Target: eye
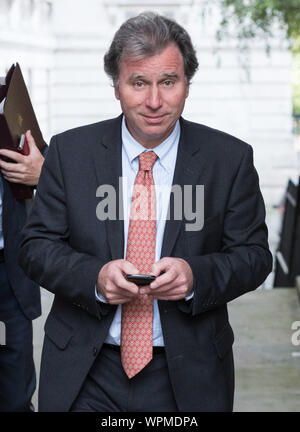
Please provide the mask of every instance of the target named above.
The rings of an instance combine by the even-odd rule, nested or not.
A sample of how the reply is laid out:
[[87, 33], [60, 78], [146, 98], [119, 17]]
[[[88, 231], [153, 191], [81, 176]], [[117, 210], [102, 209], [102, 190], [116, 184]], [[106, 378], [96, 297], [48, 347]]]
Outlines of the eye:
[[136, 83], [135, 81], [134, 86], [138, 88], [142, 88], [144, 84], [143, 82], [139, 81], [137, 82]]
[[171, 87], [174, 83], [174, 82], [170, 80], [166, 80], [163, 82], [164, 86], [169, 87]]

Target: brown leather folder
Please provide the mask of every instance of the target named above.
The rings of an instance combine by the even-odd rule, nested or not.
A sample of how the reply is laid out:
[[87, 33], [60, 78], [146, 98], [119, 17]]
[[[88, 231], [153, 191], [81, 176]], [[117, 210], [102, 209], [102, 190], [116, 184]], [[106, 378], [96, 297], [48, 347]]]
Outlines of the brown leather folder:
[[[0, 148], [10, 149], [8, 150], [18, 151], [24, 154], [28, 154], [28, 146], [25, 141], [24, 149], [19, 148], [22, 135], [29, 129], [31, 132], [40, 151], [42, 152], [46, 144], [45, 143], [34, 112], [33, 108], [25, 82], [19, 65], [17, 62], [16, 65], [12, 65], [5, 78], [5, 82], [0, 88]], [[12, 191], [16, 199], [26, 199], [32, 197], [32, 187], [14, 183], [10, 183]]]

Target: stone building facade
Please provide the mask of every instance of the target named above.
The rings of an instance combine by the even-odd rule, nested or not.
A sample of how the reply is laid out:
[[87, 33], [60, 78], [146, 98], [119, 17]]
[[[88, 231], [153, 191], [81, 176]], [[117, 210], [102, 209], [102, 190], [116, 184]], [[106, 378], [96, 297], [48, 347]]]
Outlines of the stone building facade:
[[[113, 89], [103, 70], [103, 56], [118, 26], [127, 18], [145, 10], [154, 10], [175, 19], [189, 30], [198, 53], [200, 67], [193, 81], [184, 114], [186, 118], [228, 132], [250, 143], [254, 147], [255, 161], [268, 213], [272, 214], [272, 206], [280, 201], [289, 177], [298, 177], [297, 158], [293, 148], [291, 86], [290, 81], [291, 55], [280, 37], [273, 38], [270, 57], [266, 54], [264, 44], [258, 42], [253, 45], [249, 54], [248, 71], [241, 63], [234, 38], [221, 42], [217, 54], [213, 53], [216, 46], [215, 33], [220, 16], [218, 9], [211, 8], [203, 14], [205, 0], [85, 0], [0, 0], [0, 75], [4, 74], [13, 62], [20, 62], [42, 130], [47, 141], [54, 134], [79, 125], [91, 123], [118, 115], [120, 111], [119, 103], [114, 99]], [[277, 224], [271, 237], [276, 244]]]

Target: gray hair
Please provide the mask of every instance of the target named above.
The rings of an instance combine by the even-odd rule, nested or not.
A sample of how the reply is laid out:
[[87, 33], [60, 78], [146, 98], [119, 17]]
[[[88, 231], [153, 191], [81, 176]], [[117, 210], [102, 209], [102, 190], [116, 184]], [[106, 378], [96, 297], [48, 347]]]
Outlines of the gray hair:
[[137, 60], [152, 56], [162, 51], [170, 43], [175, 43], [178, 47], [182, 55], [184, 64], [184, 69], [187, 82], [189, 84], [198, 67], [198, 63], [195, 50], [190, 37], [186, 30], [174, 21], [152, 12], [144, 12], [135, 17], [131, 18], [124, 22], [116, 33], [109, 49], [104, 58], [104, 70], [112, 80], [115, 86], [118, 86], [121, 60], [125, 57], [133, 58]]

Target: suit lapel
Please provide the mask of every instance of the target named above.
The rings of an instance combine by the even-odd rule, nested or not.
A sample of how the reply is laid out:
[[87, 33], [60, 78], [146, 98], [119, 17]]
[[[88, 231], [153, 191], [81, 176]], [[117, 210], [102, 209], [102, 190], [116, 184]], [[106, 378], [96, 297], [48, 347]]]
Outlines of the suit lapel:
[[[181, 132], [173, 181], [173, 185], [179, 185], [181, 189], [183, 199], [184, 197], [184, 186], [187, 185], [204, 184], [204, 174], [206, 167], [205, 155], [201, 154], [201, 143], [199, 143], [200, 133], [194, 134], [187, 121], [182, 118], [180, 120]], [[181, 229], [184, 229], [184, 220], [175, 220], [174, 217], [174, 201], [170, 199], [169, 210], [170, 219], [166, 221], [165, 229], [161, 253], [161, 257], [170, 256]], [[182, 200], [182, 214], [184, 219], [184, 200]]]
[[122, 148], [121, 129], [122, 115], [112, 121], [109, 129], [106, 135], [104, 135], [100, 145], [102, 146], [100, 151], [96, 151], [93, 155], [93, 160], [96, 173], [97, 182], [97, 186], [104, 185], [111, 185], [115, 191], [116, 205], [116, 217], [114, 220], [106, 218], [105, 223], [107, 234], [108, 243], [110, 248], [112, 260], [123, 258], [124, 254], [124, 230], [123, 209], [122, 188], [119, 187], [119, 179], [122, 175]]
[[[121, 131], [122, 115], [112, 121], [108, 131], [101, 141], [101, 151], [98, 151], [98, 146], [92, 155], [96, 174], [97, 186], [104, 185], [112, 185], [116, 193], [116, 220], [106, 219], [105, 221], [106, 231], [112, 259], [119, 259], [124, 257], [124, 238], [123, 195], [122, 187], [120, 187], [119, 179], [122, 175], [122, 144]], [[195, 134], [188, 122], [181, 118], [180, 120], [181, 132], [173, 181], [173, 185], [178, 185], [183, 192], [185, 185], [204, 184], [205, 172], [207, 165], [206, 156], [201, 150], [201, 135], [198, 130]], [[171, 200], [170, 207], [170, 219], [166, 221], [165, 231], [162, 246], [161, 257], [170, 256], [180, 231], [184, 224], [184, 220], [174, 220], [174, 204]], [[184, 210], [182, 206], [182, 213], [184, 216]]]

